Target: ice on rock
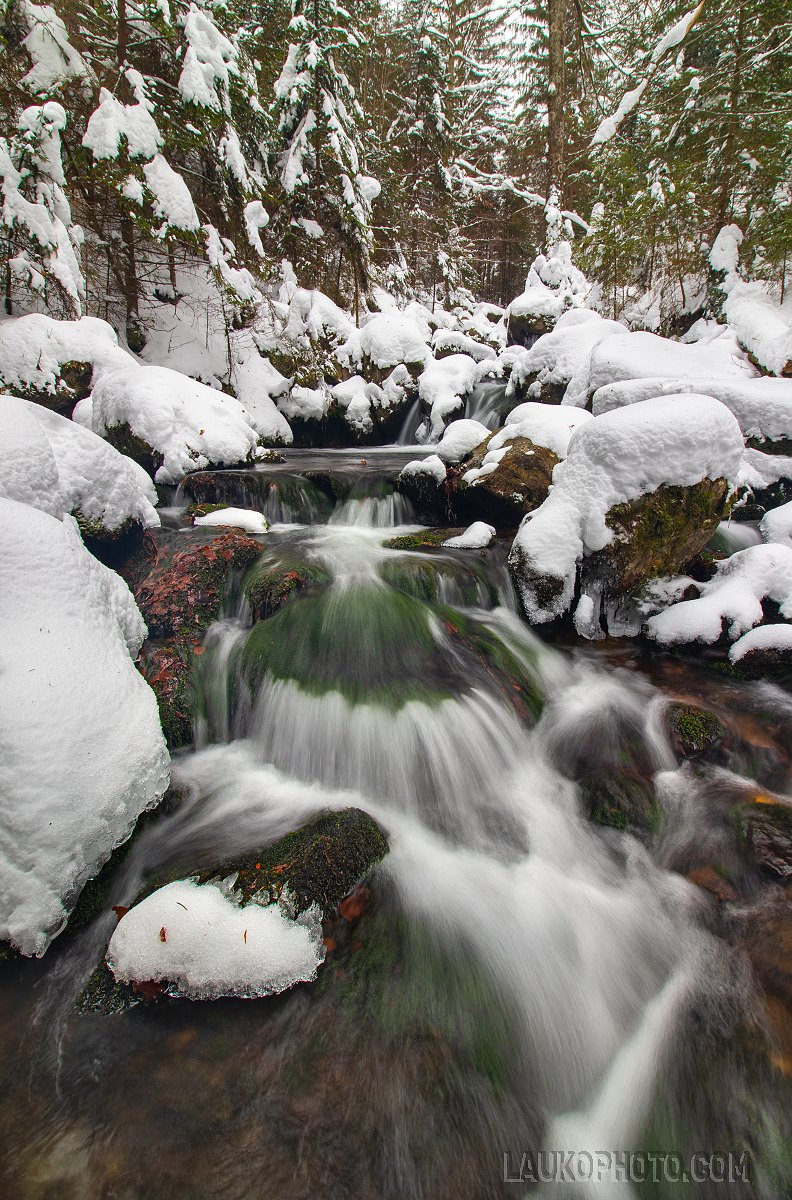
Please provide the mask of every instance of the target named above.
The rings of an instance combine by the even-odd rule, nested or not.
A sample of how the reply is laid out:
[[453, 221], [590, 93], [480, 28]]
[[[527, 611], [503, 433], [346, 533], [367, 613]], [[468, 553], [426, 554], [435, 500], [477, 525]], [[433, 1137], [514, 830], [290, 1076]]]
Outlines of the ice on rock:
[[147, 528], [159, 526], [156, 490], [146, 473], [137, 465], [89, 430], [39, 405], [14, 397], [0, 396], [0, 495], [31, 505], [57, 517], [72, 513], [110, 533], [122, 530], [128, 522], [136, 522]]
[[147, 632], [130, 591], [120, 577], [95, 559], [84, 546], [73, 518], [60, 519], [11, 499], [0, 499], [0, 673], [3, 679], [0, 731], [0, 937], [16, 944], [23, 953], [41, 955], [62, 928], [81, 888], [129, 835], [140, 813], [159, 802], [169, 782], [169, 762], [154, 694], [132, 663]]
[[463, 533], [443, 542], [443, 546], [460, 549], [483, 549], [489, 545], [496, 533], [494, 526], [478, 521], [470, 525]]
[[324, 957], [319, 910], [313, 907], [293, 921], [277, 903], [265, 907], [252, 903], [240, 906], [215, 885], [183, 880], [161, 887], [127, 912], [116, 927], [107, 950], [107, 959], [115, 979], [128, 982], [156, 980], [168, 982], [177, 993], [199, 1000], [230, 996], [253, 998], [281, 992], [298, 983], [315, 979]]
[[463, 418], [452, 422], [447, 426], [440, 441], [437, 445], [436, 450], [437, 455], [446, 463], [458, 463], [468, 456], [490, 434], [488, 428], [476, 420]]
[[261, 512], [233, 507], [228, 507], [195, 517], [194, 522], [195, 526], [233, 526], [247, 531], [254, 534], [264, 534], [269, 527], [266, 519]]
[[[510, 555], [528, 618], [539, 623], [553, 619], [568, 610], [572, 600], [577, 565], [584, 555], [603, 549], [614, 537], [605, 520], [610, 508], [656, 490], [661, 484], [691, 486], [706, 478], [736, 481], [744, 445], [738, 423], [726, 407], [710, 397], [692, 395], [653, 399], [585, 421], [570, 439], [567, 458], [555, 468], [550, 494], [541, 506], [522, 521]], [[555, 581], [545, 599], [531, 581], [537, 578]]]
[[257, 457], [258, 435], [251, 425], [244, 407], [236, 398], [225, 395], [169, 368], [133, 365], [123, 370], [102, 373], [89, 401], [79, 402], [73, 417], [103, 437], [114, 427], [126, 426], [163, 459], [156, 473], [157, 482], [174, 485], [187, 473], [210, 465], [236, 465]]
[[763, 621], [762, 599], [770, 599], [779, 605], [782, 616], [792, 619], [792, 547], [778, 544], [754, 545], [738, 552], [719, 564], [715, 576], [709, 582], [697, 584], [700, 594], [698, 598], [681, 601], [650, 617], [645, 626], [647, 635], [664, 645], [694, 642], [715, 643], [724, 631], [732, 641]]

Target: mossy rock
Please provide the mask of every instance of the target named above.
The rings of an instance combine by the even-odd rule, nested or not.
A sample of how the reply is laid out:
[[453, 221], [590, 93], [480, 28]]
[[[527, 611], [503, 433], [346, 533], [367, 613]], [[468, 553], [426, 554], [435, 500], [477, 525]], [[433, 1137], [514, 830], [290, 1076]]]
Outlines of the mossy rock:
[[249, 567], [263, 552], [262, 543], [238, 530], [231, 530], [202, 545], [194, 545], [171, 556], [165, 555], [155, 540], [158, 556], [144, 580], [132, 588], [151, 637], [158, 638], [190, 637], [202, 632], [219, 616], [225, 587], [231, 572]]
[[587, 815], [593, 823], [601, 826], [643, 834], [652, 834], [658, 830], [662, 817], [662, 812], [650, 783], [644, 780], [611, 777], [583, 782], [582, 789]]
[[[269, 845], [195, 871], [189, 863], [179, 862], [149, 878], [135, 900], [135, 905], [161, 887], [179, 878], [192, 877], [202, 884], [235, 876], [234, 887], [244, 905], [252, 901], [267, 903], [277, 901], [287, 886], [290, 900], [298, 914], [316, 903], [325, 918], [334, 913], [338, 906], [388, 853], [388, 838], [376, 822], [362, 810], [351, 808], [321, 814], [296, 831]], [[148, 997], [145, 991], [123, 983], [116, 983], [104, 959], [94, 971], [75, 1002], [76, 1012], [109, 1014], [122, 1011]]]
[[193, 503], [186, 508], [185, 512], [192, 518], [205, 516], [217, 511], [221, 511], [229, 506], [223, 503]]
[[434, 548], [441, 547], [445, 541], [461, 534], [464, 530], [460, 527], [452, 528], [424, 528], [417, 532], [392, 538], [383, 542], [384, 548], [401, 551], [423, 551]]
[[669, 710], [667, 720], [672, 739], [678, 752], [685, 757], [701, 756], [716, 749], [726, 736], [726, 731], [720, 720], [707, 710], [685, 705], [673, 705]]
[[298, 594], [310, 589], [316, 589], [327, 585], [332, 578], [329, 572], [317, 565], [294, 562], [287, 562], [272, 566], [263, 564], [246, 583], [245, 592], [254, 621], [264, 620], [279, 611], [286, 602]]
[[141, 672], [154, 693], [158, 704], [161, 725], [170, 751], [192, 744], [192, 720], [194, 705], [190, 682], [193, 647], [187, 642], [174, 640], [164, 645], [144, 644], [140, 665]]
[[131, 458], [153, 477], [163, 464], [164, 460], [162, 453], [154, 449], [140, 437], [134, 433], [128, 423], [124, 422], [107, 428], [105, 435], [106, 440], [121, 453]]
[[560, 460], [552, 450], [536, 444], [526, 437], [516, 437], [508, 445], [503, 456], [494, 471], [469, 484], [465, 482], [463, 476], [467, 471], [481, 467], [489, 447], [491, 437], [484, 440], [463, 463], [453, 477], [458, 480], [454, 497], [454, 510], [463, 521], [483, 520], [500, 527], [513, 528], [520, 524], [523, 517], [540, 506], [547, 497], [551, 485], [553, 470]]
[[299, 597], [266, 620], [258, 622], [249, 636], [242, 655], [242, 668], [251, 688], [255, 690], [267, 672], [276, 679], [292, 681], [309, 694], [320, 695], [338, 691], [351, 703], [379, 704], [394, 710], [413, 700], [435, 705], [483, 683], [496, 686], [521, 715], [536, 716], [542, 704], [536, 684], [504, 642], [491, 629], [455, 609], [429, 606], [413, 596], [391, 588], [371, 585], [347, 590], [330, 589], [320, 595]]
[[731, 664], [735, 677], [744, 680], [768, 680], [792, 691], [792, 654], [789, 649], [773, 648], [757, 648], [743, 655], [736, 664]]
[[609, 596], [633, 595], [647, 580], [676, 574], [702, 551], [729, 510], [729, 486], [725, 479], [705, 479], [691, 487], [662, 485], [654, 491], [610, 509], [605, 520], [614, 535], [613, 542], [584, 561], [583, 581], [594, 578], [603, 582]]

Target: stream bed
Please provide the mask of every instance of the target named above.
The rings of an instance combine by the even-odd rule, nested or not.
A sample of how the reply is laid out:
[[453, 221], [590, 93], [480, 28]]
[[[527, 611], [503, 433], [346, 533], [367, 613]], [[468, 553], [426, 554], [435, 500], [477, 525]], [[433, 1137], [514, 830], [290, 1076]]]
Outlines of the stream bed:
[[[200, 697], [192, 747], [174, 756], [173, 775], [183, 802], [147, 823], [110, 879], [108, 901], [90, 922], [61, 936], [43, 960], [0, 963], [0, 1043], [5, 1195], [20, 1200], [342, 1199], [444, 1200], [512, 1195], [781, 1197], [790, 1194], [790, 921], [784, 872], [768, 873], [734, 836], [734, 813], [751, 803], [781, 804], [791, 790], [792, 697], [772, 685], [739, 683], [701, 661], [668, 657], [630, 641], [545, 643], [521, 620], [506, 566], [508, 536], [479, 552], [425, 545], [411, 505], [393, 489], [400, 466], [426, 450], [402, 446], [362, 451], [286, 451], [285, 462], [247, 470], [201, 472], [164, 500], [162, 537], [188, 540], [183, 511], [192, 502], [233, 504], [262, 511], [272, 524], [254, 574], [299, 568], [309, 583], [254, 627], [241, 579], [228, 592], [223, 616], [207, 631], [192, 674]], [[161, 999], [109, 1015], [76, 1010], [75, 1002], [117, 923], [111, 906], [129, 906], [148, 875], [174, 864], [203, 865], [271, 843], [319, 812], [361, 807], [389, 834], [391, 850], [367, 882], [366, 905], [326, 936], [327, 955], [316, 982], [261, 1001]], [[538, 1151], [596, 1156], [609, 1152], [676, 1155], [685, 1167], [699, 1154], [734, 1155], [749, 1166], [736, 1180], [660, 1177], [626, 1180], [535, 1179], [527, 1168]], [[716, 755], [683, 755], [667, 718], [673, 704], [713, 713], [724, 729]]]

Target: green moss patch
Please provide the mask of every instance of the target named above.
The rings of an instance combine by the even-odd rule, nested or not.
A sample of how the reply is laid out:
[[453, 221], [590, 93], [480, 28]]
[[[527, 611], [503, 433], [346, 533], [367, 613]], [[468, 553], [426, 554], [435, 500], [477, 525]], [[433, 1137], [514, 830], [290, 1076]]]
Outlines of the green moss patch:
[[670, 710], [668, 716], [668, 724], [675, 746], [684, 756], [698, 756], [717, 747], [726, 735], [726, 730], [717, 717], [705, 710], [690, 706], [674, 705]]

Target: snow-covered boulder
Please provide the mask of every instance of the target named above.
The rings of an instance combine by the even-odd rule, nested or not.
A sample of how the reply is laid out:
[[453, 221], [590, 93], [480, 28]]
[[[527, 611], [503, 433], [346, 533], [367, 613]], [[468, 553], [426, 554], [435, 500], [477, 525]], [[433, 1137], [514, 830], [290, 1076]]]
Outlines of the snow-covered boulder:
[[125, 914], [114, 931], [107, 950], [107, 960], [115, 979], [122, 982], [163, 981], [171, 993], [197, 999], [211, 999], [223, 996], [261, 997], [284, 991], [299, 982], [314, 980], [324, 957], [320, 911], [314, 907], [292, 919], [279, 904], [238, 904], [217, 886], [185, 880], [172, 882], [149, 895]]
[[570, 441], [567, 457], [554, 472], [552, 489], [542, 506], [524, 519], [510, 553], [510, 563], [528, 620], [540, 624], [566, 613], [572, 604], [579, 566], [582, 570], [586, 622], [592, 633], [598, 625], [597, 605], [601, 596], [610, 597], [631, 593], [647, 579], [674, 572], [703, 548], [723, 515], [729, 491], [739, 472], [743, 443], [738, 423], [726, 407], [707, 396], [679, 396], [654, 399], [592, 419], [576, 430]]
[[512, 368], [508, 385], [508, 394], [546, 403], [561, 403], [585, 407], [588, 397], [589, 363], [593, 347], [607, 337], [628, 334], [626, 328], [615, 321], [605, 320], [590, 309], [572, 309], [561, 315], [552, 331], [543, 335], [518, 357]]
[[713, 379], [733, 378], [744, 380], [754, 377], [756, 372], [733, 338], [727, 335], [710, 340], [687, 343], [670, 340], [649, 332], [638, 331], [627, 334], [622, 333], [604, 338], [592, 348], [589, 366], [588, 395], [592, 396], [600, 387], [622, 381], [661, 377], [701, 381], [700, 391], [708, 395], [706, 385]]
[[443, 435], [436, 448], [436, 454], [446, 463], [457, 463], [468, 457], [471, 453], [489, 434], [487, 427], [475, 420], [462, 418], [451, 422], [445, 429]]
[[99, 371], [128, 366], [134, 362], [130, 354], [119, 346], [117, 335], [110, 325], [98, 318], [86, 317], [73, 321], [59, 321], [41, 314], [27, 315], [0, 320], [0, 387], [11, 393], [32, 399], [51, 408], [70, 412], [76, 401], [89, 394], [93, 380]]
[[194, 526], [224, 527], [234, 527], [255, 534], [264, 534], [270, 528], [267, 521], [261, 512], [235, 507], [228, 507], [214, 510], [194, 518]]
[[456, 497], [456, 509], [463, 519], [479, 517], [513, 529], [527, 513], [539, 507], [547, 497], [555, 467], [566, 454], [569, 441], [575, 428], [592, 419], [589, 413], [577, 409], [527, 402], [510, 412], [506, 425], [483, 442], [463, 464]]
[[496, 533], [495, 527], [479, 521], [473, 523], [461, 534], [448, 539], [442, 543], [445, 547], [461, 549], [482, 549], [488, 547]]
[[768, 599], [778, 605], [782, 616], [792, 620], [792, 547], [778, 544], [764, 544], [749, 547], [720, 562], [712, 579], [702, 584], [683, 577], [678, 588], [693, 586], [700, 592], [697, 598], [680, 600], [646, 620], [645, 630], [649, 636], [663, 645], [698, 642], [709, 644], [717, 643], [723, 635], [733, 642], [763, 621], [762, 601]]
[[792, 502], [789, 502], [767, 512], [761, 520], [760, 527], [761, 534], [765, 542], [783, 544], [792, 548]]
[[175, 485], [186, 473], [212, 465], [229, 466], [251, 462], [264, 453], [244, 408], [236, 398], [225, 395], [169, 368], [132, 365], [124, 369], [102, 372], [90, 398], [81, 401], [75, 409], [74, 419], [128, 453], [153, 473], [157, 482]]
[[147, 631], [126, 583], [87, 552], [73, 518], [58, 519], [34, 507], [0, 498], [0, 672], [3, 678], [0, 762], [0, 939], [11, 940], [23, 953], [41, 955], [63, 927], [81, 889], [131, 831], [140, 813], [159, 802], [169, 782], [169, 763], [153, 693], [133, 664]]
[[724, 304], [724, 314], [742, 344], [763, 367], [777, 375], [792, 376], [792, 303], [788, 298], [783, 305], [773, 298], [762, 283], [737, 280], [729, 288]]
[[19, 398], [0, 396], [0, 495], [32, 505], [53, 516], [74, 515], [84, 533], [100, 539], [117, 538], [136, 525], [146, 528], [159, 526], [156, 489], [142, 468], [95, 434], [76, 423], [40, 405]]
[[769, 679], [789, 682], [792, 677], [792, 623], [759, 625], [741, 636], [729, 649], [729, 661], [737, 667], [742, 675], [755, 679]]
[[493, 353], [493, 346], [483, 343], [460, 331], [444, 329], [438, 329], [432, 336], [431, 346], [436, 358], [441, 358], [454, 353], [464, 353], [478, 362], [491, 358]]
[[644, 378], [626, 380], [601, 386], [592, 397], [592, 412], [596, 415], [658, 396], [691, 392], [704, 392], [722, 402], [733, 412], [739, 423], [744, 437], [767, 452], [787, 453], [792, 444], [792, 379], [734, 377], [698, 379], [651, 376]]
[[424, 419], [417, 435], [419, 442], [436, 442], [441, 438], [444, 428], [457, 413], [461, 416], [464, 409], [464, 398], [473, 390], [478, 378], [476, 362], [466, 354], [452, 354], [442, 359], [431, 361], [418, 378], [418, 390]]
[[403, 364], [408, 367], [411, 377], [415, 377], [431, 355], [425, 336], [417, 322], [406, 315], [395, 311], [374, 315], [358, 330], [354, 330], [344, 345], [338, 351], [339, 360], [357, 368], [367, 380], [382, 384], [387, 375], [398, 365]]
[[745, 448], [738, 478], [738, 488], [744, 493], [735, 508], [735, 515], [747, 519], [759, 519], [768, 511], [788, 502], [792, 497], [792, 456], [777, 454], [768, 454], [754, 448]]
[[400, 472], [397, 482], [397, 489], [412, 500], [420, 514], [442, 515], [447, 507], [446, 485], [447, 473], [447, 466], [437, 454], [431, 454], [422, 459], [410, 460]]

